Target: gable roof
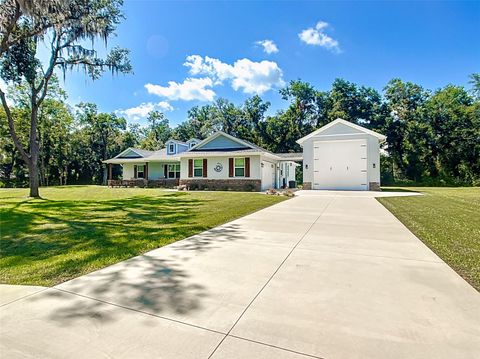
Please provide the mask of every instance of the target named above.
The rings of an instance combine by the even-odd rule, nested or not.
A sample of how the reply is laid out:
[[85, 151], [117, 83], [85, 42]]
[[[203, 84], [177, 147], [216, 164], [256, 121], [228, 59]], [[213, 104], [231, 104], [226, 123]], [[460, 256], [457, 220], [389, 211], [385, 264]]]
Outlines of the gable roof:
[[222, 131], [218, 131], [213, 134], [194, 146], [186, 152], [202, 150], [201, 149], [202, 147], [214, 140], [222, 136], [238, 144], [243, 147], [248, 148], [265, 151], [268, 151], [266, 150], [261, 148], [247, 141], [237, 138]]
[[321, 133], [338, 124], [342, 124], [343, 125], [348, 126], [358, 131], [378, 138], [381, 143], [386, 140], [386, 136], [361, 126], [345, 120], [338, 118], [337, 119], [323, 126], [309, 134], [303, 137], [296, 141], [298, 144], [302, 145], [306, 140], [310, 138], [321, 134]]
[[[127, 148], [118, 155], [112, 158], [102, 161], [104, 163], [120, 164], [125, 163], [148, 162], [155, 161], [164, 161], [168, 162], [173, 161], [178, 161], [180, 160], [177, 154], [168, 155], [166, 148], [154, 151], [132, 148]], [[132, 151], [139, 155], [138, 157], [122, 157], [122, 154], [129, 152], [127, 151]]]
[[164, 143], [166, 144], [170, 142], [171, 142], [182, 145], [186, 146], [187, 144], [187, 142], [180, 141], [180, 140], [173, 139], [169, 139]]
[[113, 158], [120, 158], [129, 152], [133, 152], [137, 154], [138, 154], [138, 156], [143, 158], [146, 157], [150, 156], [154, 151], [145, 150], [143, 149], [139, 149], [131, 147], [129, 147]]
[[201, 140], [196, 138], [192, 138], [187, 141], [185, 142], [188, 144], [192, 142], [197, 142], [197, 143], [201, 142]]
[[[277, 154], [275, 154], [268, 150], [248, 141], [237, 138], [222, 131], [218, 131], [186, 151], [181, 153], [180, 157], [208, 155], [231, 156], [237, 154], [254, 154], [265, 155], [278, 160], [283, 159]], [[202, 147], [221, 136], [227, 138], [227, 139], [240, 145], [240, 147], [203, 149]]]

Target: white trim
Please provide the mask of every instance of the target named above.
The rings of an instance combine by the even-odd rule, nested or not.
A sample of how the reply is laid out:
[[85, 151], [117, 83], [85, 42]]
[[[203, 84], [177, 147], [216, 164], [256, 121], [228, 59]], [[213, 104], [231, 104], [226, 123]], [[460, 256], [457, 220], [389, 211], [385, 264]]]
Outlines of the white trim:
[[[134, 178], [139, 179], [145, 179], [145, 173], [146, 165], [144, 164], [137, 164], [136, 167], [137, 165], [136, 177]], [[139, 166], [142, 166], [143, 167], [142, 171], [139, 171]], [[141, 172], [143, 176], [141, 177], [138, 176], [139, 172]]]
[[[246, 178], [245, 174], [246, 170], [246, 157], [233, 157], [233, 165], [234, 163], [233, 170], [233, 177], [236, 178]], [[243, 167], [237, 167], [235, 163], [236, 158], [237, 159], [243, 159], [244, 161]], [[234, 171], [238, 168], [243, 168], [244, 173], [243, 176], [237, 176], [235, 172], [237, 171]]]
[[102, 163], [109, 164], [109, 163], [113, 164], [134, 163], [134, 164], [139, 163], [167, 163], [176, 162], [176, 163], [180, 162], [180, 157], [162, 158], [151, 159], [150, 157], [146, 157], [144, 158], [114, 158], [103, 161], [102, 162]]
[[[179, 163], [168, 163], [167, 165], [166, 163], [167, 169], [166, 178], [171, 179], [180, 178], [181, 168], [181, 164]], [[170, 170], [169, 166], [174, 166], [174, 171], [171, 171]], [[169, 174], [172, 172], [174, 173], [174, 177], [170, 177]], [[177, 173], [176, 169], [176, 167], [177, 165], [179, 170]], [[178, 172], [179, 176], [177, 177], [176, 175]]]
[[[193, 164], [192, 164], [193, 169], [192, 178], [203, 178], [204, 176], [203, 166], [204, 158], [194, 158], [196, 159], [191, 159], [193, 160]], [[195, 160], [201, 160], [201, 168], [202, 174], [200, 176], [196, 176], [195, 173]], [[198, 167], [197, 168], [198, 170]]]
[[173, 139], [170, 139], [168, 140], [164, 143], [173, 142], [177, 144], [186, 145], [187, 143], [185, 142]]
[[[333, 126], [339, 123], [350, 127], [354, 129], [373, 136], [377, 138], [382, 142], [386, 140], [386, 136], [353, 123], [342, 119], [338, 117], [337, 119], [327, 124], [307, 135], [303, 137], [296, 141], [297, 143], [301, 145], [308, 139], [316, 136]], [[334, 135], [337, 136], [347, 135], [347, 134]], [[332, 135], [321, 135], [324, 136], [334, 136]], [[355, 134], [348, 134], [353, 135]]]

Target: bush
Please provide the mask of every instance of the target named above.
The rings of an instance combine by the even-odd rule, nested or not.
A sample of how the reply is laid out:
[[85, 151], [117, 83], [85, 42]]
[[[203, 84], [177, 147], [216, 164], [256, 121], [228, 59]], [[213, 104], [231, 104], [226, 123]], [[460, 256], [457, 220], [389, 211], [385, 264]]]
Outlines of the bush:
[[254, 192], [255, 190], [255, 186], [252, 184], [249, 184], [245, 185], [245, 191], [247, 191]]

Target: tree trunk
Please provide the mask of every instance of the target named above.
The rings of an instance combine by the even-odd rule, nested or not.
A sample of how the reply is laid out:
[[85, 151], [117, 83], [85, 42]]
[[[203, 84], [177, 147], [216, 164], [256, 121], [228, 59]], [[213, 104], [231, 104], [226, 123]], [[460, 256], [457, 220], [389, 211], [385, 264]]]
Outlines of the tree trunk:
[[38, 122], [38, 108], [34, 100], [32, 101], [31, 116], [30, 141], [30, 160], [28, 164], [29, 168], [29, 177], [30, 197], [34, 197], [36, 198], [40, 197], [39, 192], [39, 177], [38, 168], [39, 148], [37, 128]]
[[30, 193], [30, 197], [34, 197], [36, 198], [40, 197], [39, 192], [39, 182], [38, 169], [38, 165], [37, 163], [33, 164], [33, 160], [32, 162], [29, 166], [29, 181]]

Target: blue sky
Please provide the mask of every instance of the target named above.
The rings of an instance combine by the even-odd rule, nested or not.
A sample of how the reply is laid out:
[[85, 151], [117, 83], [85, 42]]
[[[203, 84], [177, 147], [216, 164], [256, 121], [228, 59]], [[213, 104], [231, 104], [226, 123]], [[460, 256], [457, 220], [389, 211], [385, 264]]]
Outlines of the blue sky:
[[[172, 125], [185, 121], [189, 107], [205, 104], [218, 97], [224, 97], [238, 104], [256, 93], [272, 103], [270, 114], [287, 105], [278, 95], [278, 88], [292, 79], [302, 79], [323, 90], [329, 89], [333, 80], [338, 77], [381, 90], [390, 79], [397, 77], [434, 89], [450, 83], [467, 86], [469, 74], [480, 71], [480, 2], [257, 2], [253, 1], [237, 2], [179, 2], [126, 0], [123, 8], [127, 18], [118, 29], [118, 36], [109, 42], [109, 46], [119, 45], [130, 49], [135, 74], [113, 77], [108, 74], [96, 82], [88, 81], [81, 72], [67, 74], [65, 84], [71, 105], [83, 101], [97, 103], [103, 112], [117, 111], [127, 117], [130, 123], [145, 123], [144, 114], [151, 108], [164, 110]], [[264, 46], [258, 42], [270, 39]]]

